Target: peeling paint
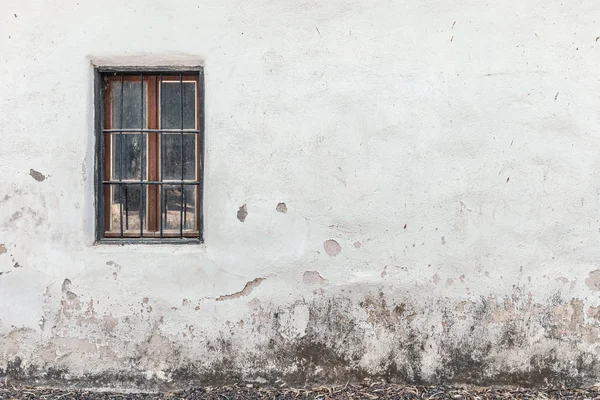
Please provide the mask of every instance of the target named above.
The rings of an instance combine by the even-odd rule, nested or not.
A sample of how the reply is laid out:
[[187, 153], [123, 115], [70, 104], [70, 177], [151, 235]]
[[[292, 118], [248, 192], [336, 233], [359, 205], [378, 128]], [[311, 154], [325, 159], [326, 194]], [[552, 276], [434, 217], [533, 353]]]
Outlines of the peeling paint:
[[328, 281], [322, 277], [318, 271], [306, 271], [303, 275], [303, 283], [307, 285], [324, 285], [328, 283]]
[[232, 294], [219, 296], [215, 301], [222, 301], [235, 299], [247, 296], [251, 294], [253, 290], [261, 284], [266, 278], [257, 278], [247, 283], [241, 291]]
[[[414, 294], [399, 294], [389, 287], [378, 292], [360, 285], [349, 291], [357, 296], [343, 294], [348, 288], [276, 305], [256, 298], [249, 302], [249, 313], [215, 332], [187, 326], [179, 337], [164, 330], [165, 316], [147, 317], [129, 315], [125, 321], [106, 313], [98, 318], [94, 300], [82, 301], [79, 295], [70, 296], [72, 283], [66, 278], [62, 286], [63, 296], [57, 316], [46, 315], [57, 335], [44, 344], [34, 355], [23, 358], [10, 349], [36, 332], [14, 329], [2, 341], [8, 360], [0, 372], [12, 379], [76, 377], [84, 385], [107, 383], [148, 388], [167, 385], [183, 385], [199, 380], [213, 384], [234, 381], [257, 373], [269, 383], [280, 381], [294, 383], [361, 380], [367, 377], [399, 382], [411, 382], [428, 384], [467, 383], [482, 385], [493, 383], [526, 386], [557, 384], [583, 385], [595, 381], [599, 364], [594, 349], [600, 330], [596, 310], [590, 308], [587, 313], [593, 321], [585, 322], [584, 303], [578, 299], [564, 300], [553, 296], [540, 303], [518, 289], [511, 295], [501, 299], [489, 298], [454, 303], [433, 295], [426, 305], [413, 299]], [[44, 363], [51, 356], [75, 365], [78, 359], [84, 361], [80, 372], [56, 363], [50, 372]], [[86, 361], [103, 355], [107, 371], [95, 374]], [[76, 337], [81, 330], [107, 334], [105, 343]], [[263, 279], [259, 278], [247, 283], [242, 291], [225, 297], [236, 298], [248, 295]], [[135, 327], [142, 331], [145, 341], [131, 343], [125, 335]], [[196, 354], [197, 344], [202, 342], [201, 353]], [[541, 332], [535, 337], [530, 332]]]

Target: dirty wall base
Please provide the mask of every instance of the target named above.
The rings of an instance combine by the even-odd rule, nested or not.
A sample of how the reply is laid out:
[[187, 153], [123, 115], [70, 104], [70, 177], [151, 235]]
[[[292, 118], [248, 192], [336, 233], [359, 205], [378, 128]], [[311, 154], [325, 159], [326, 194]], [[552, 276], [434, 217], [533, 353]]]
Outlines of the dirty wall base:
[[[192, 327], [174, 337], [161, 330], [165, 319], [146, 312], [126, 318], [128, 324], [137, 328], [122, 328], [95, 314], [90, 304], [81, 302], [78, 297], [64, 293], [57, 315], [51, 316], [41, 330], [16, 329], [2, 339], [1, 350], [6, 356], [1, 375], [19, 382], [90, 387], [113, 387], [147, 389], [183, 388], [198, 385], [216, 385], [240, 382], [299, 385], [380, 379], [398, 383], [435, 384], [509, 385], [530, 387], [555, 386], [590, 386], [598, 380], [598, 357], [594, 341], [599, 329], [596, 316], [586, 321], [582, 303], [579, 299], [564, 300], [557, 294], [537, 303], [517, 287], [512, 296], [500, 299], [489, 297], [473, 301], [450, 302], [446, 299], [432, 296], [419, 305], [411, 296], [399, 295], [383, 286], [370, 288], [358, 285], [327, 292], [319, 288], [308, 298], [275, 306], [268, 301], [255, 299], [245, 302], [249, 309], [246, 318], [227, 322], [225, 330], [206, 332]], [[134, 340], [126, 333], [143, 328], [144, 340]], [[100, 338], [82, 339], [72, 333], [86, 330], [90, 338], [100, 332]], [[44, 329], [64, 332], [44, 341]]]

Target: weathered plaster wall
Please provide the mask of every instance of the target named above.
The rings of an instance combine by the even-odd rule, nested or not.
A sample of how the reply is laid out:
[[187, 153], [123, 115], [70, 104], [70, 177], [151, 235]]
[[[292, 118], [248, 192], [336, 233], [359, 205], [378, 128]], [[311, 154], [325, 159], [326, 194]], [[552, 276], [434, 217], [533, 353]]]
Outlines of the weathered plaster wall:
[[[409, 1], [181, 0], [177, 2], [137, 0], [119, 1], [25, 0], [3, 3], [0, 24], [0, 372], [13, 378], [69, 379], [86, 384], [144, 386], [239, 379], [294, 382], [346, 380], [374, 376], [407, 381], [542, 384], [546, 382], [588, 384], [599, 381], [600, 321], [600, 74], [600, 3], [594, 0], [556, 2], [433, 0]], [[94, 246], [93, 65], [195, 65], [205, 65], [206, 87], [205, 246]]]

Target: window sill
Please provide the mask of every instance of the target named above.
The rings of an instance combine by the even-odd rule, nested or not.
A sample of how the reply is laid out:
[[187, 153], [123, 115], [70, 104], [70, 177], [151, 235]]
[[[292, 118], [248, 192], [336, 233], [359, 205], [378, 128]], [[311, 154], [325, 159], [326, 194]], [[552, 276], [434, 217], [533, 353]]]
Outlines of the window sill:
[[172, 254], [176, 253], [185, 254], [195, 254], [204, 253], [206, 249], [206, 245], [203, 241], [196, 239], [136, 239], [126, 239], [102, 239], [93, 243], [91, 247], [92, 251], [103, 253], [119, 253], [123, 252], [132, 253], [159, 254]]
[[123, 246], [128, 245], [162, 245], [160, 244], [169, 245], [198, 245], [203, 243], [201, 240], [192, 238], [185, 238], [181, 239], [177, 238], [169, 239], [171, 238], [156, 239], [146, 238], [142, 239], [130, 238], [106, 238], [95, 242], [95, 245], [119, 245]]

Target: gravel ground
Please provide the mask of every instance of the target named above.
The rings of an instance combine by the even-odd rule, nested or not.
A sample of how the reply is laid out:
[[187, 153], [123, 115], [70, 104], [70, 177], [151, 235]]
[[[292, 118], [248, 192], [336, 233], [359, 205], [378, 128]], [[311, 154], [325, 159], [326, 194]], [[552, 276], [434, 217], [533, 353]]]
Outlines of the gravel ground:
[[341, 399], [468, 399], [600, 399], [600, 388], [580, 389], [560, 389], [556, 388], [536, 389], [460, 387], [434, 386], [427, 387], [417, 386], [404, 386], [377, 382], [353, 385], [313, 387], [309, 389], [260, 387], [245, 384], [217, 387], [208, 387], [179, 391], [155, 393], [143, 393], [75, 390], [77, 389], [18, 386], [8, 383], [0, 384], [0, 399], [70, 399], [111, 400], [189, 399], [206, 399], [223, 400], [244, 399], [248, 400], [259, 399], [309, 399], [316, 400]]

